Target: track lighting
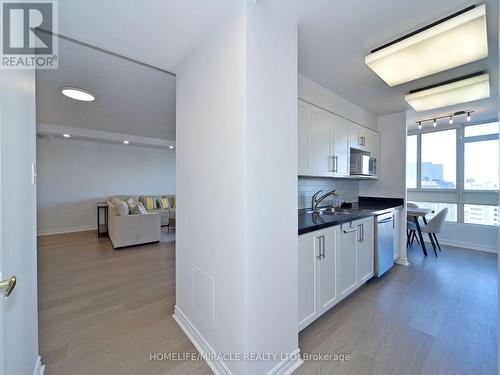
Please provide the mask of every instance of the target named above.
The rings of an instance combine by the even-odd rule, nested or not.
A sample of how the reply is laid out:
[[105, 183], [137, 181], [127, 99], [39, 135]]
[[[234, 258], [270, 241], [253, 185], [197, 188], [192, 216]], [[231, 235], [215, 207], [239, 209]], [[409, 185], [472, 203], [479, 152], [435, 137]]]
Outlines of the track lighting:
[[471, 114], [476, 111], [472, 110], [468, 110], [466, 111], [459, 111], [452, 113], [447, 114], [443, 114], [443, 115], [430, 118], [422, 119], [415, 121], [420, 131], [423, 127], [423, 123], [430, 122], [432, 122], [433, 128], [437, 127], [437, 122], [439, 119], [443, 119], [447, 118], [450, 125], [454, 124], [454, 117], [461, 116], [467, 116], [465, 117], [468, 122], [471, 120]]

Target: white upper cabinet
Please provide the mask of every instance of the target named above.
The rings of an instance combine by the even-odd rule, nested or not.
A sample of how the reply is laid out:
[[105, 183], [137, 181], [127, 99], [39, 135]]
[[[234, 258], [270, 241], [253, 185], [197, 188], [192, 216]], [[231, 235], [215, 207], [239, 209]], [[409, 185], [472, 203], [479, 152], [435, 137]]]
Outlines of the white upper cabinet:
[[350, 123], [349, 147], [354, 148], [365, 151], [370, 152], [371, 156], [376, 158], [378, 155], [378, 133], [372, 130], [363, 127], [359, 125], [354, 123]]
[[350, 177], [350, 147], [368, 151], [374, 156], [378, 156], [378, 134], [351, 121], [303, 101], [299, 99], [298, 104], [298, 174], [305, 176]]
[[334, 116], [333, 121], [332, 141], [331, 142], [332, 146], [333, 166], [333, 175], [340, 177], [349, 175], [349, 122], [340, 116]]
[[332, 117], [325, 111], [313, 107], [310, 109], [309, 116], [309, 141], [308, 146], [309, 174], [316, 176], [332, 176], [333, 172], [331, 149], [331, 139]]

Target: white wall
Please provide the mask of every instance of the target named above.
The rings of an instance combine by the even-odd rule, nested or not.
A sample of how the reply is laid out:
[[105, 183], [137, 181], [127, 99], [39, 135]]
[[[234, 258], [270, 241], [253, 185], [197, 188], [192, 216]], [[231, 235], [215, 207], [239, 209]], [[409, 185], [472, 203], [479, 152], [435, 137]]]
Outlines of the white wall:
[[[231, 352], [243, 352], [245, 348], [245, 237], [246, 220], [245, 201], [245, 43], [245, 15], [242, 9], [235, 17], [220, 26], [179, 64], [177, 75], [176, 143], [177, 147], [176, 182], [177, 200], [176, 221], [176, 299], [175, 316], [179, 323], [193, 335], [194, 341], [207, 342], [204, 351]], [[228, 365], [234, 374], [243, 373], [243, 363], [233, 362]]]
[[175, 194], [175, 151], [171, 150], [77, 140], [45, 136], [37, 138], [38, 188], [38, 235], [96, 229], [96, 202], [104, 200], [111, 195], [168, 194]]
[[[489, 252], [497, 252], [498, 231], [498, 227], [445, 222], [441, 232], [438, 236], [438, 241], [442, 244]], [[428, 237], [424, 237], [425, 241], [429, 241]]]
[[[377, 125], [379, 136], [378, 174], [378, 180], [361, 180], [359, 183], [359, 196], [403, 198], [406, 200], [406, 112], [400, 112], [383, 116], [377, 118]], [[406, 207], [397, 211], [398, 217], [396, 221], [399, 225], [399, 230], [395, 237], [395, 241], [396, 247], [399, 243], [399, 256], [396, 262], [405, 265], [407, 264], [406, 237]]]
[[366, 127], [377, 130], [377, 118], [370, 113], [345, 99], [337, 94], [325, 88], [313, 81], [302, 75], [299, 75], [298, 80], [298, 97], [303, 100], [355, 122]]
[[406, 190], [406, 179], [405, 175], [406, 167], [406, 112], [400, 112], [383, 116], [377, 118], [377, 124], [379, 136], [379, 156], [377, 161], [378, 165], [378, 180], [361, 180], [359, 183], [359, 192], [360, 196], [384, 197], [405, 198]]
[[[282, 8], [271, 9], [273, 1], [264, 1], [257, 4], [252, 0], [247, 2], [247, 129], [246, 154], [247, 160], [247, 250], [246, 258], [247, 308], [248, 352], [292, 353], [298, 350], [298, 221], [296, 204], [298, 159], [297, 148], [297, 73], [298, 69], [297, 32], [297, 20], [287, 18]], [[277, 361], [248, 363], [248, 374], [265, 374], [281, 363]], [[272, 212], [280, 212], [278, 219]]]
[[[297, 37], [296, 22], [284, 20], [282, 12], [272, 12], [267, 8], [268, 2], [249, 1], [244, 2], [238, 13], [222, 24], [180, 63], [177, 76], [177, 163], [176, 304], [174, 317], [202, 351], [222, 353], [268, 352], [277, 353], [296, 352], [298, 345], [297, 318], [297, 215], [296, 211], [297, 183], [297, 130]], [[250, 374], [273, 373], [281, 358], [276, 361], [230, 362], [214, 361], [209, 364], [219, 373]], [[269, 213], [280, 211], [280, 219]]]

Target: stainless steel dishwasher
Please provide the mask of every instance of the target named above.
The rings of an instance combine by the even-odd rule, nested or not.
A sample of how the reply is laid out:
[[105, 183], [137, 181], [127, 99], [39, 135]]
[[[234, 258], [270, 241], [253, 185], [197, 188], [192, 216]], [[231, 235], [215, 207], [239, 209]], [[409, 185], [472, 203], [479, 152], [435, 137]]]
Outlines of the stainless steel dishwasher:
[[394, 265], [393, 237], [394, 235], [394, 212], [390, 212], [375, 216], [375, 276], [380, 277]]

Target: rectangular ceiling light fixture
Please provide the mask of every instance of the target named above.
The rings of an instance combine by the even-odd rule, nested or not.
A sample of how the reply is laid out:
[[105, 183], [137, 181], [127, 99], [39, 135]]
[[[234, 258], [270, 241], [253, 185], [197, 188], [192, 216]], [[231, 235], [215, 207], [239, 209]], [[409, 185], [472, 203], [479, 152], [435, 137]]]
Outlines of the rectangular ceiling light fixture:
[[482, 72], [481, 72], [441, 83], [437, 85], [429, 86], [421, 89], [410, 91], [409, 95], [405, 95], [405, 101], [418, 112], [420, 112], [468, 102], [490, 97], [489, 74]]
[[365, 63], [381, 78], [391, 87], [449, 69], [488, 57], [486, 18], [486, 8], [483, 4], [478, 6], [474, 5], [384, 45], [374, 50], [369, 54], [365, 56]]

